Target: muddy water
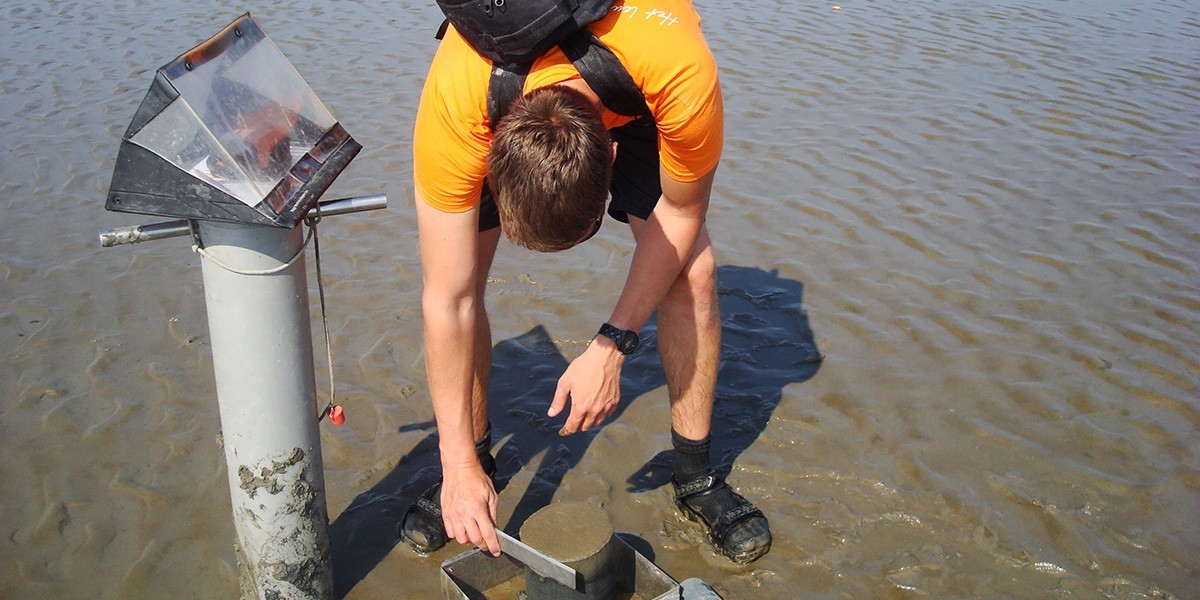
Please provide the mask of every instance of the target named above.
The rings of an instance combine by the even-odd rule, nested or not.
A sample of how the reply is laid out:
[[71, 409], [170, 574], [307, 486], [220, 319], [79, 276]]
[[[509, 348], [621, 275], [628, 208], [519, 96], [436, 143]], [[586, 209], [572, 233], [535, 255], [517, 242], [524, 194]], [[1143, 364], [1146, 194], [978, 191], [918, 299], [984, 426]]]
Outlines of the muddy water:
[[[727, 95], [727, 144], [709, 220], [720, 253], [725, 342], [717, 409], [717, 457], [737, 486], [769, 514], [776, 537], [772, 553], [750, 567], [733, 568], [714, 556], [673, 509], [667, 478], [666, 397], [649, 324], [647, 349], [629, 361], [619, 418], [594, 434], [562, 440], [543, 415], [558, 373], [609, 312], [630, 258], [630, 235], [611, 221], [585, 248], [545, 258], [502, 246], [489, 296], [495, 332], [494, 424], [502, 479], [501, 524], [510, 531], [550, 500], [598, 501], [675, 578], [701, 577], [729, 598], [1195, 598], [1200, 580], [1200, 205], [1199, 9], [1191, 2], [1058, 1], [846, 3], [701, 2]], [[329, 219], [320, 230], [339, 398], [348, 410], [347, 425], [322, 431], [338, 591], [349, 598], [436, 598], [439, 562], [463, 549], [455, 546], [424, 559], [393, 543], [397, 515], [434, 476], [432, 415], [423, 377], [409, 146], [412, 117], [439, 16], [431, 3], [352, 3], [110, 2], [44, 1], [0, 8], [0, 131], [0, 298], [0, 479], [0, 598], [230, 598], [237, 594], [235, 557], [197, 255], [181, 239], [101, 250], [97, 230], [149, 220], [102, 210], [118, 142], [157, 67], [249, 9], [364, 149], [328, 196], [387, 193], [388, 210]]]

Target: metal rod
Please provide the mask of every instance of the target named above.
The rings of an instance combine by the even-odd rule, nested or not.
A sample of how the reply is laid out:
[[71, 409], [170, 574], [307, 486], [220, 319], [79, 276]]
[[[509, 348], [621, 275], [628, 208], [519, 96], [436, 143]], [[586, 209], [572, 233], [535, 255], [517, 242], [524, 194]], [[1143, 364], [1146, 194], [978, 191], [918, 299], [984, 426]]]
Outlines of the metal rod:
[[315, 386], [308, 294], [304, 257], [272, 275], [253, 275], [231, 270], [221, 264], [246, 272], [267, 270], [284, 265], [303, 247], [302, 227], [283, 228], [201, 221], [198, 228], [208, 254], [221, 261], [202, 260], [202, 271], [218, 404], [236, 536], [242, 599], [295, 598], [305, 600], [329, 600], [333, 598], [332, 566]]
[[[190, 229], [187, 219], [142, 225], [121, 227], [99, 232], [101, 247], [109, 247], [189, 235]], [[382, 194], [376, 194], [331, 200], [320, 203], [320, 215], [324, 217], [387, 208], [387, 197]], [[318, 213], [315, 207], [305, 217], [314, 217]]]

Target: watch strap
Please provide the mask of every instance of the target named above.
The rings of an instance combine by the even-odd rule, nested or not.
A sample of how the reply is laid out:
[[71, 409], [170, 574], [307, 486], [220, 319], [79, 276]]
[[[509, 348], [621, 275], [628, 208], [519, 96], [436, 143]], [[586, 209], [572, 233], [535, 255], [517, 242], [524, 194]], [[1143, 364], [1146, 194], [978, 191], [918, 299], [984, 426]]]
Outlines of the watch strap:
[[598, 334], [606, 337], [613, 341], [621, 353], [627, 355], [631, 353], [636, 349], [638, 342], [637, 334], [633, 331], [620, 329], [608, 323], [604, 323], [600, 328]]

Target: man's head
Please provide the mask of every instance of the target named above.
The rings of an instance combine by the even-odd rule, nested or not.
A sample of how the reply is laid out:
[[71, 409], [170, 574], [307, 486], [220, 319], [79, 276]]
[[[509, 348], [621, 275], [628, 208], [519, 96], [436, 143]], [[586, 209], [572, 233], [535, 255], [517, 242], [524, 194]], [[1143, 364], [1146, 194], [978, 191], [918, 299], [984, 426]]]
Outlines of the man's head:
[[518, 100], [497, 126], [488, 159], [488, 178], [506, 236], [514, 243], [535, 250], [549, 252], [567, 249], [590, 237], [603, 216], [612, 173], [613, 148], [611, 138], [602, 121], [599, 109], [582, 93], [564, 86], [554, 85], [536, 90]]

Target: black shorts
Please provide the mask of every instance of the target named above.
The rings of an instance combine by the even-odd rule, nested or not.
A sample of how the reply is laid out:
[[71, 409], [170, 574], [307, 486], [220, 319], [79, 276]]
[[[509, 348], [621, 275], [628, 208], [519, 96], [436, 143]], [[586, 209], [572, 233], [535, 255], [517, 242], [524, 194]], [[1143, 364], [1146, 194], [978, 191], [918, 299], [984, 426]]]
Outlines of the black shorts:
[[[651, 119], [640, 119], [609, 131], [617, 145], [617, 151], [610, 188], [611, 198], [607, 213], [618, 221], [629, 223], [629, 215], [645, 220], [649, 218], [662, 193], [659, 177], [659, 162], [656, 127]], [[500, 227], [499, 215], [489, 188], [485, 183], [479, 207], [479, 231], [486, 231]]]

